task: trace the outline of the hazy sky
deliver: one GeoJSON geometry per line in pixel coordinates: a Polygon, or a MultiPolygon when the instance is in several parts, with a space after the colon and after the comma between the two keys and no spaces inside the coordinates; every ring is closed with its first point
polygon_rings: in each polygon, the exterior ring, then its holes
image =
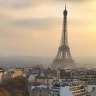
{"type": "Polygon", "coordinates": [[[92,57],[96,58],[96,0],[47,0],[0,0],[0,55],[21,55],[42,56],[55,56],[57,52],[59,45],[62,29],[63,18],[63,14],[62,13],[64,9],[65,3],[67,4],[68,14],[68,24],[69,44],[71,51],[73,57],[79,56],[84,57],[82,56],[92,57]]]}

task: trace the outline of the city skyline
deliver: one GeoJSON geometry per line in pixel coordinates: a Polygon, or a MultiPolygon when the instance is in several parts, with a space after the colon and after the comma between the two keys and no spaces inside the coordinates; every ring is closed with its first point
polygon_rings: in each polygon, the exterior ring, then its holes
{"type": "Polygon", "coordinates": [[[0,48],[1,48],[0,52],[0,56],[4,55],[11,56],[15,55],[32,56],[55,56],[58,48],[61,36],[63,20],[63,12],[65,3],[66,3],[68,12],[68,26],[69,42],[68,40],[71,50],[72,56],[75,57],[81,56],[94,58],[96,57],[96,53],[95,48],[96,50],[96,44],[95,46],[96,40],[95,36],[96,34],[96,30],[95,25],[96,27],[96,21],[95,17],[96,17],[95,9],[96,1],[94,0],[46,0],[40,0],[42,1],[36,0],[19,0],[21,1],[13,0],[15,1],[7,0],[0,0],[0,48]]]}

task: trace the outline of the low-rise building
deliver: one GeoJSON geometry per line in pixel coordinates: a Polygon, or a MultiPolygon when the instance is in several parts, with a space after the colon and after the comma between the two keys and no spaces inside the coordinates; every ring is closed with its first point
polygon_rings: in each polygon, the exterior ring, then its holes
{"type": "Polygon", "coordinates": [[[23,76],[23,72],[21,68],[16,68],[10,73],[12,73],[11,76],[13,78],[20,76],[23,76]]]}
{"type": "Polygon", "coordinates": [[[28,88],[29,96],[49,96],[50,94],[50,93],[49,89],[47,85],[42,85],[39,83],[34,82],[32,83],[28,86],[28,88]]]}
{"type": "Polygon", "coordinates": [[[94,87],[93,86],[92,91],[88,92],[86,96],[96,96],[96,87],[94,87]]]}
{"type": "Polygon", "coordinates": [[[54,80],[54,78],[48,76],[42,75],[44,76],[40,75],[37,75],[36,78],[36,82],[38,82],[42,84],[46,84],[47,85],[52,84],[52,83],[54,80]]]}
{"type": "Polygon", "coordinates": [[[4,71],[1,67],[0,70],[0,83],[1,83],[3,78],[4,72],[4,71]]]}
{"type": "Polygon", "coordinates": [[[52,93],[52,96],[86,96],[86,91],[84,86],[80,85],[70,85],[67,83],[61,83],[63,84],[59,83],[54,83],[56,84],[53,84],[51,95],[52,93]]]}

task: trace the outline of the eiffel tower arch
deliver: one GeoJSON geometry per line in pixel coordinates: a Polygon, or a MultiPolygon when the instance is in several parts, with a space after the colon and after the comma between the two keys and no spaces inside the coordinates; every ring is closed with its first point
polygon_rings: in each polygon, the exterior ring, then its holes
{"type": "Polygon", "coordinates": [[[70,51],[70,49],[68,43],[68,38],[67,25],[67,15],[68,13],[66,9],[66,5],[65,4],[65,9],[63,13],[64,17],[63,22],[63,29],[61,37],[60,48],[59,46],[57,54],[55,58],[56,59],[54,59],[52,64],[52,68],[63,68],[61,69],[70,68],[75,68],[75,64],[73,59],[72,58],[70,51]]]}

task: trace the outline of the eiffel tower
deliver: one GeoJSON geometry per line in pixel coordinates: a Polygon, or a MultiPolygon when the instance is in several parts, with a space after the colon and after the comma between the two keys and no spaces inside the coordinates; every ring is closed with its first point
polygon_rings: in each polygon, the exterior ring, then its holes
{"type": "Polygon", "coordinates": [[[67,26],[67,15],[68,13],[66,9],[66,5],[65,4],[65,9],[63,13],[64,17],[63,22],[63,31],[61,37],[60,47],[59,48],[56,56],[54,60],[53,59],[52,68],[63,68],[61,69],[70,68],[74,68],[75,66],[74,60],[73,60],[71,55],[69,46],[68,45],[68,39],[67,26]]]}

